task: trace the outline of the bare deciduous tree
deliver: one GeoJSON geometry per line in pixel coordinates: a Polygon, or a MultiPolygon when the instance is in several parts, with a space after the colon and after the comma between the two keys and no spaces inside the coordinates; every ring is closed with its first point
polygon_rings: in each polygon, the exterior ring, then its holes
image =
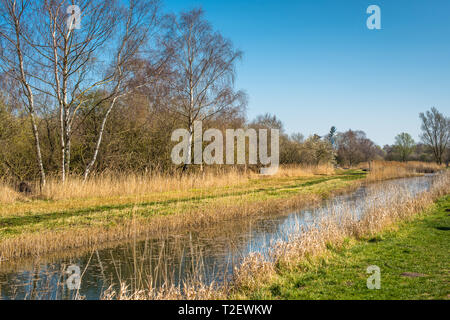
{"type": "Polygon", "coordinates": [[[0,27],[0,68],[5,74],[13,79],[20,85],[23,104],[29,116],[34,140],[37,165],[40,176],[40,183],[41,187],[45,185],[46,181],[45,170],[43,164],[37,120],[35,101],[35,95],[34,84],[36,80],[33,76],[36,66],[35,62],[37,59],[33,48],[27,40],[33,37],[34,28],[30,27],[28,22],[33,18],[34,14],[31,9],[31,1],[23,0],[19,1],[15,0],[1,0],[0,5],[0,16],[2,20],[0,27]]]}
{"type": "Polygon", "coordinates": [[[357,131],[349,130],[345,132],[337,134],[337,140],[336,138],[337,147],[337,158],[338,162],[352,166],[361,162],[373,160],[381,150],[376,146],[374,142],[367,138],[366,133],[362,131],[357,131]]]}
{"type": "Polygon", "coordinates": [[[39,36],[31,40],[33,48],[38,52],[43,62],[42,66],[52,77],[47,80],[41,77],[40,90],[44,93],[53,97],[59,110],[60,142],[61,152],[61,175],[63,182],[70,171],[72,129],[79,109],[83,106],[83,97],[89,92],[103,86],[113,80],[113,76],[109,74],[105,75],[99,72],[99,68],[106,57],[104,44],[111,38],[116,28],[117,16],[121,15],[117,8],[117,1],[85,0],[77,2],[82,14],[81,29],[76,29],[69,24],[67,10],[70,4],[63,0],[53,1],[44,0],[36,5],[35,10],[38,14],[38,18],[34,21],[34,26],[38,31],[39,36]]]}
{"type": "Polygon", "coordinates": [[[424,143],[430,147],[433,153],[435,160],[438,164],[442,164],[443,160],[443,157],[450,140],[450,119],[446,117],[441,113],[434,107],[430,110],[425,113],[420,113],[420,118],[422,122],[421,128],[422,130],[421,138],[424,143]]]}
{"type": "MultiPolygon", "coordinates": [[[[182,118],[190,134],[189,142],[192,146],[193,140],[194,122],[206,120],[234,110],[245,105],[245,95],[242,91],[235,92],[233,88],[235,73],[235,64],[241,58],[242,53],[234,49],[231,42],[218,33],[213,31],[209,23],[205,20],[201,8],[181,14],[178,18],[172,17],[172,25],[168,39],[165,44],[167,50],[172,58],[172,64],[175,74],[174,81],[171,85],[174,93],[172,111],[182,118]]],[[[191,150],[189,149],[186,155],[186,163],[191,163],[191,150]]]]}
{"type": "Polygon", "coordinates": [[[91,160],[86,167],[84,174],[84,179],[87,179],[96,161],[101,144],[107,120],[111,112],[119,99],[133,92],[139,88],[145,86],[150,85],[154,76],[162,70],[165,60],[159,61],[157,67],[153,68],[154,73],[148,74],[138,82],[134,81],[133,76],[135,75],[136,69],[140,66],[137,62],[138,55],[143,46],[147,43],[152,34],[151,30],[158,25],[158,1],[140,0],[130,0],[128,9],[124,10],[121,20],[119,19],[118,29],[119,33],[115,57],[111,64],[110,68],[112,71],[110,76],[113,87],[109,90],[110,94],[108,98],[109,105],[105,114],[99,131],[94,153],[91,160]]]}
{"type": "MultiPolygon", "coordinates": [[[[21,49],[10,59],[20,67],[22,57],[26,57],[35,68],[18,72],[15,76],[23,84],[29,103],[30,117],[35,123],[33,90],[39,93],[59,113],[59,139],[61,151],[60,165],[62,182],[70,172],[72,138],[75,125],[79,125],[84,119],[78,116],[82,108],[94,109],[105,103],[109,105],[104,115],[92,156],[86,166],[84,177],[87,178],[95,163],[101,144],[106,123],[111,112],[120,99],[134,90],[136,82],[131,80],[136,70],[136,61],[142,48],[152,36],[152,28],[156,25],[159,1],[131,0],[124,2],[116,0],[81,0],[76,3],[81,9],[81,29],[72,28],[74,21],[69,19],[68,9],[71,4],[64,0],[29,2],[25,2],[19,13],[15,11],[16,2],[4,0],[5,8],[14,8],[4,11],[9,15],[12,27],[16,23],[20,37],[11,47],[21,49]],[[87,103],[93,92],[103,92],[102,98],[92,104],[87,103]],[[28,48],[27,56],[23,54],[21,47],[22,43],[28,48]],[[34,32],[25,33],[29,29],[34,32]]],[[[148,85],[148,81],[141,81],[139,85],[148,85]]],[[[38,132],[36,128],[35,135],[38,142],[38,132]]],[[[14,70],[21,68],[8,68],[14,70]]]]}

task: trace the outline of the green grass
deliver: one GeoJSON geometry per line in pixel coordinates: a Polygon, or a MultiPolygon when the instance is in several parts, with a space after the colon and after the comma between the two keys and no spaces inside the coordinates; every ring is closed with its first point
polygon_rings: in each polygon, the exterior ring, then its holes
{"type": "Polygon", "coordinates": [[[250,204],[273,199],[286,199],[301,194],[316,194],[326,198],[331,192],[350,186],[353,181],[363,179],[366,174],[358,170],[349,170],[332,176],[298,177],[291,177],[256,179],[250,180],[249,183],[231,188],[227,187],[205,189],[201,190],[193,189],[180,195],[174,194],[153,194],[142,197],[139,201],[132,197],[127,201],[119,198],[99,199],[80,199],[55,201],[47,200],[35,200],[31,202],[10,204],[3,206],[0,216],[0,240],[17,237],[26,234],[34,234],[48,231],[63,232],[77,228],[86,228],[99,226],[112,227],[123,224],[132,219],[147,219],[157,216],[162,216],[184,211],[205,208],[211,206],[230,203],[234,204],[245,203],[250,204]]]}
{"type": "Polygon", "coordinates": [[[450,194],[438,201],[432,211],[419,216],[413,221],[399,225],[398,229],[382,233],[375,237],[359,241],[350,242],[342,249],[329,249],[329,254],[312,264],[299,266],[298,271],[287,271],[280,270],[274,280],[267,285],[254,292],[246,293],[246,297],[253,299],[382,299],[450,299],[450,194]],[[368,290],[367,285],[367,280],[370,275],[366,273],[367,266],[375,265],[381,268],[381,290],[368,290]],[[402,273],[419,273],[420,277],[407,277],[402,273]]]}

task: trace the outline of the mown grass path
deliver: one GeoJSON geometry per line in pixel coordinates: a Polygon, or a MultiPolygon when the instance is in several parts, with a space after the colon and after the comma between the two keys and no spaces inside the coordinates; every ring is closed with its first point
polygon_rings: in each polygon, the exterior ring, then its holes
{"type": "Polygon", "coordinates": [[[438,201],[432,212],[418,216],[414,221],[399,225],[398,230],[385,232],[376,237],[363,240],[352,244],[343,249],[331,249],[330,254],[309,266],[303,266],[301,271],[289,272],[281,270],[273,282],[249,295],[250,298],[269,299],[446,299],[450,299],[450,194],[438,201]],[[381,290],[368,290],[367,285],[367,278],[371,275],[366,273],[367,266],[375,265],[381,268],[381,290]]]}

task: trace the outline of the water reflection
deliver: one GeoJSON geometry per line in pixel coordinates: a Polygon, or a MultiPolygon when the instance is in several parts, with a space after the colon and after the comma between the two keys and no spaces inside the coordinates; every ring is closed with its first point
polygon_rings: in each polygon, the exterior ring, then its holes
{"type": "Polygon", "coordinates": [[[338,196],[326,202],[318,208],[276,215],[267,215],[224,222],[206,229],[186,231],[186,233],[125,243],[112,248],[95,250],[87,254],[65,258],[55,258],[45,262],[37,260],[19,265],[10,271],[5,263],[0,267],[0,299],[73,299],[79,297],[90,299],[98,299],[109,286],[117,284],[119,280],[128,282],[130,289],[146,286],[158,287],[167,282],[181,284],[195,274],[201,277],[204,282],[209,283],[213,281],[219,282],[232,275],[233,269],[251,252],[266,252],[276,240],[287,240],[293,232],[298,232],[299,228],[310,226],[318,216],[350,210],[358,216],[371,206],[381,203],[390,197],[390,190],[402,188],[406,197],[412,197],[430,188],[433,178],[430,174],[426,176],[394,180],[360,188],[351,194],[338,196]],[[69,275],[65,272],[72,263],[80,266],[82,274],[81,289],[69,291],[66,282],[69,275]]]}

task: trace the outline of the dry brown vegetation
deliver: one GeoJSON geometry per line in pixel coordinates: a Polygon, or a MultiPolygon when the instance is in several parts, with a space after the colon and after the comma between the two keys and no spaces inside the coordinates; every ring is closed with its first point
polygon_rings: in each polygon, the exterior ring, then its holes
{"type": "MultiPolygon", "coordinates": [[[[74,176],[69,178],[66,182],[62,183],[59,178],[50,178],[42,192],[35,192],[34,197],[49,200],[61,200],[95,198],[106,198],[132,196],[140,196],[155,193],[182,191],[193,189],[205,189],[217,187],[231,187],[248,182],[251,179],[262,178],[253,171],[243,171],[234,168],[230,170],[220,169],[207,169],[203,172],[199,172],[183,174],[177,173],[172,175],[158,173],[136,174],[132,173],[124,174],[105,174],[96,176],[84,182],[82,178],[74,176]]],[[[297,165],[295,166],[284,166],[272,177],[311,177],[317,175],[331,175],[336,173],[332,165],[297,165]]],[[[10,184],[0,181],[0,203],[12,203],[16,201],[25,199],[25,197],[14,191],[10,184]]]]}
{"type": "Polygon", "coordinates": [[[106,290],[101,298],[103,300],[221,300],[226,299],[226,295],[223,289],[213,284],[209,285],[205,285],[201,282],[196,282],[194,283],[188,283],[184,284],[183,289],[175,286],[169,286],[158,289],[150,289],[152,290],[141,289],[133,291],[125,283],[121,283],[120,290],[115,290],[112,286],[106,290]]]}
{"type": "MultiPolygon", "coordinates": [[[[35,192],[30,198],[36,198],[50,200],[62,200],[96,198],[108,198],[146,195],[154,193],[159,193],[179,191],[185,191],[193,189],[205,189],[219,187],[231,187],[246,183],[251,179],[262,178],[252,170],[244,171],[236,169],[227,170],[221,169],[213,169],[198,173],[178,174],[173,175],[157,173],[135,174],[105,174],[96,176],[84,182],[82,178],[76,176],[68,178],[66,182],[62,183],[59,178],[51,178],[41,192],[35,191],[39,188],[33,188],[35,192]]],[[[422,173],[436,172],[445,168],[434,163],[414,162],[399,162],[373,161],[371,165],[367,164],[360,164],[357,168],[372,168],[367,177],[367,181],[380,181],[388,179],[413,176],[422,173]]],[[[335,175],[335,170],[332,165],[325,164],[316,166],[312,165],[287,165],[281,167],[273,177],[312,177],[318,175],[335,175]]],[[[16,191],[12,185],[0,180],[0,203],[9,204],[28,199],[16,191]]]]}
{"type": "MultiPolygon", "coordinates": [[[[229,170],[206,170],[205,172],[185,174],[170,175],[157,173],[153,174],[146,174],[106,175],[94,178],[85,182],[80,178],[71,178],[64,184],[57,180],[51,180],[43,191],[43,196],[48,199],[56,200],[65,199],[95,197],[113,197],[135,195],[143,195],[158,192],[183,191],[191,189],[203,189],[226,186],[230,187],[247,182],[251,179],[256,179],[259,175],[252,171],[245,171],[234,169],[229,170]]],[[[301,165],[296,166],[288,166],[280,168],[274,177],[308,177],[320,174],[330,175],[335,173],[333,167],[329,165],[309,166],[311,165],[301,165]]]]}
{"type": "Polygon", "coordinates": [[[152,174],[122,174],[110,175],[108,174],[93,178],[85,182],[80,178],[74,177],[69,179],[64,183],[57,179],[50,180],[44,189],[42,194],[44,198],[55,200],[87,198],[91,198],[95,197],[102,198],[145,195],[151,193],[160,193],[172,191],[183,191],[191,189],[207,188],[227,186],[233,186],[238,184],[247,182],[251,177],[257,177],[252,173],[243,173],[236,170],[226,171],[185,174],[181,175],[177,174],[173,176],[158,173],[152,174]]]}
{"type": "Polygon", "coordinates": [[[275,176],[280,177],[307,177],[317,175],[331,175],[335,174],[335,168],[330,164],[323,164],[321,165],[287,165],[281,166],[275,176]]]}
{"type": "Polygon", "coordinates": [[[19,193],[9,186],[9,184],[4,182],[0,180],[0,204],[2,203],[6,204],[13,203],[20,200],[24,200],[24,197],[21,195],[19,193]]]}
{"type": "Polygon", "coordinates": [[[358,166],[361,168],[370,168],[370,171],[367,177],[367,181],[380,181],[390,179],[412,176],[425,173],[432,173],[437,172],[444,169],[444,165],[439,165],[435,163],[430,163],[411,161],[412,162],[380,161],[373,161],[369,164],[365,163],[358,166]]]}

